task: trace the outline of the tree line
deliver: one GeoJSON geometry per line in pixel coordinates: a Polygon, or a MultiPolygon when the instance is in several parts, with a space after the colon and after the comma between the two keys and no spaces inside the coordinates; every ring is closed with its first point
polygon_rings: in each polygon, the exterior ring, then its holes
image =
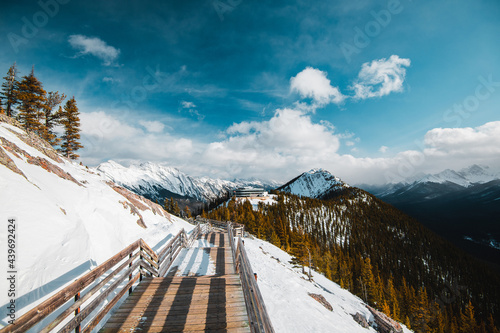
{"type": "Polygon", "coordinates": [[[27,130],[35,133],[55,147],[66,157],[72,159],[76,159],[80,156],[76,152],[83,147],[80,141],[80,123],[79,112],[76,101],[74,96],[68,100],[62,105],[67,96],[57,91],[53,92],[48,92],[44,90],[43,85],[35,75],[34,66],[29,74],[18,79],[19,73],[15,62],[9,69],[2,84],[0,94],[0,114],[4,114],[19,121],[23,127],[27,130]],[[62,126],[62,134],[58,137],[56,130],[58,126],[62,126]]]}
{"type": "Polygon", "coordinates": [[[269,241],[292,255],[292,263],[300,265],[308,262],[310,251],[314,268],[339,285],[357,295],[370,304],[417,332],[455,333],[484,332],[499,333],[494,319],[498,317],[500,293],[500,278],[486,267],[400,211],[359,189],[349,189],[326,200],[320,200],[279,193],[275,205],[260,204],[255,211],[248,200],[238,201],[234,199],[208,213],[209,218],[224,221],[232,221],[245,224],[246,230],[258,237],[269,241]]]}

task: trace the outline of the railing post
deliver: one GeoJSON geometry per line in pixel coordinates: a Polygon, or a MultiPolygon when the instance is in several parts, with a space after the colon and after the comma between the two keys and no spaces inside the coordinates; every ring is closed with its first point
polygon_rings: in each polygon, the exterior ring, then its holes
{"type": "MultiPolygon", "coordinates": [[[[75,328],[75,333],[80,333],[81,331],[81,327],[79,323],[75,328]]],[[[80,292],[78,292],[75,296],[75,302],[77,302],[80,298],[80,292]]],[[[80,307],[78,307],[75,311],[75,316],[77,316],[80,312],[80,307]]]]}
{"type": "MultiPolygon", "coordinates": [[[[130,272],[129,277],[129,281],[132,280],[132,272],[130,272]]],[[[132,292],[132,287],[130,287],[129,290],[129,296],[132,292]]],[[[133,267],[132,266],[132,262],[129,263],[129,268],[133,267]]],[[[132,253],[130,253],[129,256],[129,258],[132,258],[132,253]]],[[[140,250],[140,245],[139,247],[139,252],[140,250]]]]}

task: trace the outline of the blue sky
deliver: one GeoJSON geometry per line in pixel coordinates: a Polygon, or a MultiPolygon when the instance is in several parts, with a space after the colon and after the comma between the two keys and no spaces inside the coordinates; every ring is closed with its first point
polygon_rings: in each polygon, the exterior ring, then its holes
{"type": "Polygon", "coordinates": [[[22,75],[27,74],[33,65],[46,90],[63,92],[75,97],[82,113],[82,162],[92,166],[111,158],[125,164],[135,161],[154,161],[177,167],[189,174],[228,178],[241,177],[271,178],[283,181],[311,168],[322,167],[352,183],[375,183],[413,176],[419,172],[436,172],[448,168],[458,169],[476,163],[499,169],[500,125],[500,3],[496,1],[321,1],[278,1],[259,3],[245,0],[195,1],[105,1],[95,3],[73,0],[3,1],[0,16],[0,73],[5,73],[15,60],[22,75]]]}

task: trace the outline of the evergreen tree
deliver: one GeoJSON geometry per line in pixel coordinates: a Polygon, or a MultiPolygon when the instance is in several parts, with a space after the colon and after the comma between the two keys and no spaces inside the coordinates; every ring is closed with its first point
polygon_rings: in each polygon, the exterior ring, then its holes
{"type": "Polygon", "coordinates": [[[17,90],[16,94],[20,104],[19,107],[19,112],[18,116],[19,120],[27,130],[31,130],[41,134],[43,131],[42,119],[44,115],[43,111],[46,103],[46,93],[40,81],[34,76],[34,68],[33,66],[31,73],[23,78],[17,85],[17,90]]]}
{"type": "Polygon", "coordinates": [[[3,105],[1,95],[0,98],[0,114],[5,114],[5,110],[3,109],[3,105]]]}
{"type": "Polygon", "coordinates": [[[187,205],[186,205],[184,209],[185,216],[188,218],[191,218],[192,216],[191,211],[187,205]]]}
{"type": "Polygon", "coordinates": [[[44,139],[54,146],[58,144],[60,140],[53,131],[54,127],[58,124],[63,114],[63,109],[59,106],[58,110],[54,112],[54,109],[66,98],[66,94],[59,94],[59,92],[50,92],[47,94],[46,103],[44,109],[44,119],[45,121],[42,136],[43,140],[44,139]]]}
{"type": "Polygon", "coordinates": [[[178,205],[177,201],[174,201],[174,203],[172,209],[172,213],[175,215],[179,216],[181,211],[178,205]]]}
{"type": "Polygon", "coordinates": [[[74,96],[66,102],[62,115],[61,119],[61,123],[64,127],[64,133],[62,137],[62,142],[60,151],[67,157],[71,159],[76,159],[80,156],[76,154],[77,150],[84,147],[79,143],[80,135],[80,124],[79,113],[74,96]]]}
{"type": "Polygon", "coordinates": [[[465,312],[461,313],[460,320],[460,332],[463,333],[471,333],[476,332],[478,327],[476,322],[474,312],[474,308],[470,300],[469,300],[468,304],[465,310],[465,312]]]}
{"type": "Polygon", "coordinates": [[[6,76],[4,78],[5,82],[2,85],[2,90],[0,94],[4,99],[6,115],[10,117],[14,116],[14,107],[18,104],[17,83],[17,75],[18,73],[16,63],[14,63],[9,69],[6,76]]]}

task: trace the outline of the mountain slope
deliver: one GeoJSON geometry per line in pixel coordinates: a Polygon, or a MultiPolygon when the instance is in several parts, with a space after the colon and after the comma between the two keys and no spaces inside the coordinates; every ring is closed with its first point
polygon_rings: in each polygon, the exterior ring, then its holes
{"type": "MultiPolygon", "coordinates": [[[[58,155],[49,145],[33,135],[20,130],[15,122],[0,115],[0,217],[4,222],[11,218],[16,220],[17,258],[16,267],[19,279],[17,283],[17,316],[21,315],[85,273],[94,268],[140,237],[156,250],[182,228],[189,231],[193,226],[163,211],[161,207],[113,183],[108,179],[58,155]]],[[[276,332],[289,332],[296,329],[313,330],[317,332],[345,331],[354,332],[374,332],[372,328],[367,330],[356,324],[351,315],[358,313],[369,320],[371,316],[360,299],[314,272],[315,283],[305,282],[302,274],[288,264],[289,256],[266,242],[248,239],[247,244],[250,261],[259,277],[259,284],[276,332]],[[322,294],[333,305],[333,311],[329,311],[309,296],[308,292],[322,294]]],[[[6,293],[0,293],[0,306],[5,309],[8,301],[6,293]]],[[[0,244],[7,244],[5,231],[0,233],[0,244]]],[[[0,328],[8,322],[3,311],[0,320],[0,328]]],[[[6,251],[0,251],[0,261],[7,262],[6,251]]],[[[1,279],[0,290],[8,290],[5,279],[1,279]]],[[[31,331],[36,332],[46,323],[34,327],[31,331]]]]}
{"type": "MultiPolygon", "coordinates": [[[[17,253],[16,269],[19,273],[17,284],[17,315],[21,315],[27,306],[39,302],[40,298],[50,294],[62,286],[106,260],[141,237],[153,247],[184,228],[191,230],[191,225],[165,212],[160,206],[125,189],[73,162],[58,155],[49,144],[32,134],[28,134],[18,127],[15,121],[0,114],[0,219],[5,223],[11,218],[15,219],[17,227],[16,233],[17,253]]],[[[0,234],[0,244],[7,244],[6,227],[0,234]]],[[[0,307],[8,302],[7,293],[0,293],[0,307]]],[[[7,250],[0,251],[0,260],[7,263],[7,250]]],[[[8,290],[5,279],[1,279],[0,290],[8,290]]],[[[2,312],[2,324],[6,312],[2,312]]]]}
{"type": "Polygon", "coordinates": [[[469,253],[492,264],[500,270],[499,244],[500,240],[500,225],[498,225],[498,217],[500,213],[500,176],[490,168],[474,165],[458,171],[448,170],[432,175],[422,175],[417,179],[398,184],[389,184],[381,186],[362,186],[368,191],[406,213],[414,217],[429,228],[452,242],[469,253]]]}
{"type": "Polygon", "coordinates": [[[166,198],[187,198],[194,199],[205,202],[216,199],[231,190],[237,187],[248,186],[254,186],[263,187],[267,189],[273,188],[278,185],[273,182],[265,182],[257,180],[239,180],[231,181],[204,177],[198,178],[189,176],[175,168],[149,162],[138,164],[133,164],[128,167],[125,167],[113,161],[109,161],[99,165],[96,169],[96,171],[105,175],[113,181],[125,187],[154,201],[162,202],[166,198]]]}
{"type": "MultiPolygon", "coordinates": [[[[498,300],[500,296],[500,277],[487,267],[426,228],[414,219],[363,190],[352,187],[344,187],[326,200],[322,200],[280,192],[272,203],[255,207],[249,200],[232,200],[209,213],[210,218],[222,220],[229,218],[246,226],[246,230],[286,250],[296,258],[294,262],[305,263],[312,259],[312,264],[328,277],[380,309],[386,303],[386,313],[396,314],[400,320],[409,320],[413,329],[419,332],[426,332],[436,329],[440,320],[447,321],[445,332],[452,328],[452,318],[459,318],[470,299],[479,318],[484,321],[489,315],[498,316],[498,300]],[[416,299],[428,300],[419,309],[414,303],[416,299]],[[390,293],[396,296],[391,301],[390,293]],[[389,292],[393,287],[397,291],[389,292]],[[438,316],[449,316],[444,319],[438,316]]],[[[299,176],[289,183],[292,189],[299,176]]],[[[309,191],[315,194],[322,191],[309,191]]],[[[322,190],[329,187],[321,186],[322,190]]]]}
{"type": "Polygon", "coordinates": [[[337,177],[334,176],[329,172],[323,169],[312,169],[309,171],[303,173],[277,189],[279,191],[289,193],[300,196],[323,199],[336,193],[340,192],[351,187],[337,177]]]}

